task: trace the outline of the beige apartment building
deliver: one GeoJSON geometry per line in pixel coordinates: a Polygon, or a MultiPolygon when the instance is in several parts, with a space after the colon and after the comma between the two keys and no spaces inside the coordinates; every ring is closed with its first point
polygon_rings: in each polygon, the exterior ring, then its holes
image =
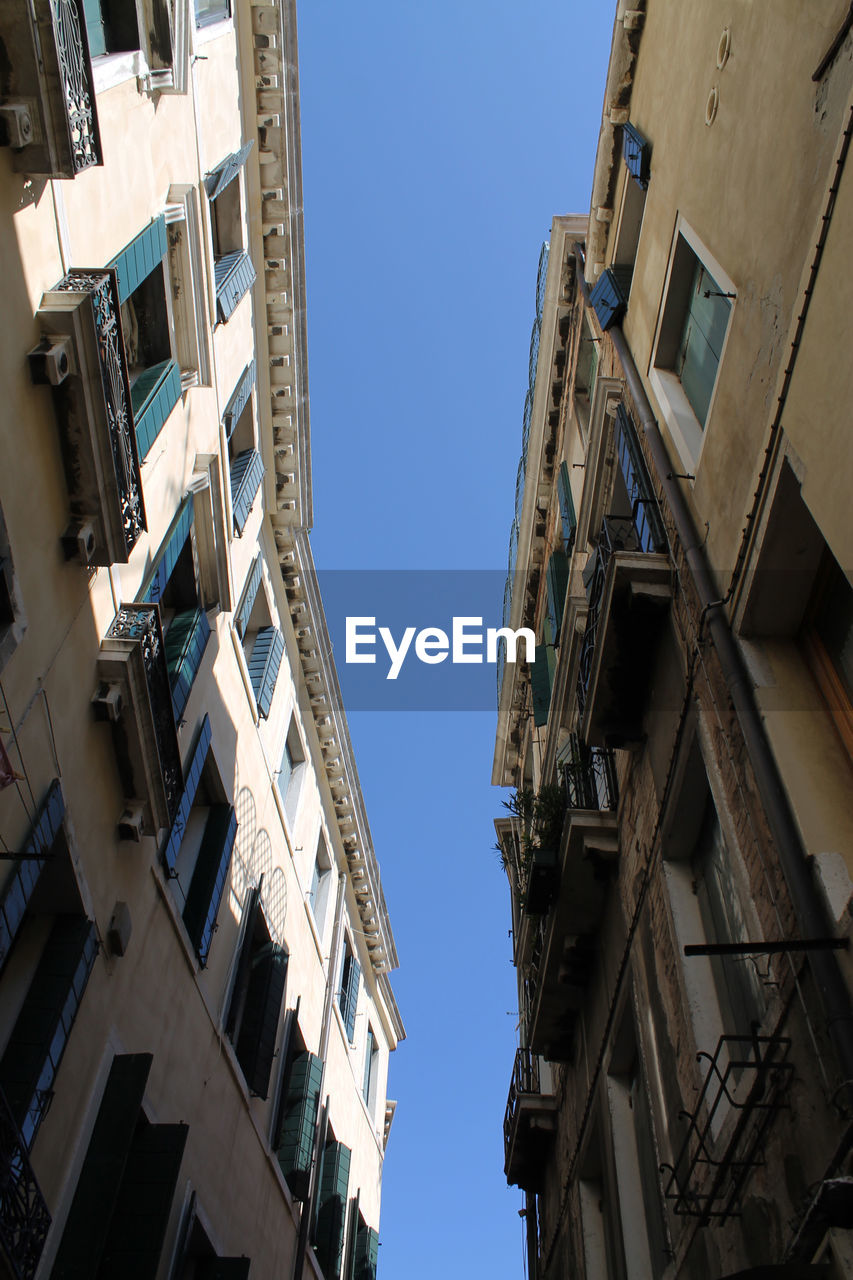
{"type": "Polygon", "coordinates": [[[508,813],[495,824],[510,884],[521,1019],[504,1128],[507,1179],[524,1190],[529,1276],[538,1280],[799,1280],[853,1276],[853,972],[848,948],[853,900],[853,457],[851,337],[853,219],[853,12],[843,0],[620,3],[616,14],[588,217],[556,217],[540,262],[504,623],[536,630],[536,662],[502,668],[493,783],[517,789],[508,813]]]}
{"type": "Polygon", "coordinates": [[[0,1274],[18,1279],[376,1277],[383,1158],[395,1104],[387,1098],[389,1056],[404,1033],[388,976],[397,958],[330,648],[308,533],[312,523],[296,20],[292,0],[37,1],[0,6],[3,320],[0,509],[0,1274]]]}

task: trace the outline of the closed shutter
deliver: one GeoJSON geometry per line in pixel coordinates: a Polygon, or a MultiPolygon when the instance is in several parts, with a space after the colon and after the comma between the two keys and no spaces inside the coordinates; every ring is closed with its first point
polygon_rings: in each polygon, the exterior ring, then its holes
{"type": "Polygon", "coordinates": [[[194,518],[194,507],[192,497],[188,496],[182,502],[164,538],[152,568],[140,592],[139,600],[146,603],[158,603],[161,599],[190,533],[194,518]]]}
{"type": "Polygon", "coordinates": [[[235,619],[235,626],[241,641],[245,638],[255,600],[262,581],[262,559],[259,553],[253,563],[235,619]]]}
{"type": "Polygon", "coordinates": [[[99,0],[84,0],[84,13],[86,32],[88,42],[90,59],[106,54],[106,35],[99,0]]]}
{"type": "Polygon", "coordinates": [[[571,489],[567,462],[562,461],[558,475],[558,496],[561,516],[562,534],[566,552],[570,553],[574,545],[577,521],[571,489]]]}
{"type": "Polygon", "coordinates": [[[112,1064],[51,1275],[51,1280],[91,1280],[97,1273],[137,1124],[152,1060],[152,1054],[116,1055],[112,1064]]]}
{"type": "Polygon", "coordinates": [[[236,1049],[236,1053],[251,1093],[264,1099],[268,1096],[270,1076],[281,1009],[284,993],[288,957],[283,948],[270,942],[260,955],[255,956],[249,978],[245,1004],[236,1049]]]}
{"type": "Polygon", "coordinates": [[[351,1151],[343,1144],[332,1140],[324,1149],[319,1184],[315,1253],[326,1280],[339,1280],[342,1269],[344,1236],[351,1151]]]}
{"type": "Polygon", "coordinates": [[[632,123],[626,123],[623,127],[622,152],[628,170],[644,191],[649,186],[651,151],[651,145],[648,141],[632,123]]]}
{"type": "Polygon", "coordinates": [[[535,660],[530,666],[531,683],[534,718],[534,723],[538,728],[547,724],[550,706],[552,684],[546,647],[540,644],[535,648],[535,660]]]}
{"type": "Polygon", "coordinates": [[[148,1124],[141,1121],[134,1135],[109,1229],[97,1280],[155,1280],[157,1273],[189,1127],[183,1124],[148,1124]]]}
{"type": "Polygon", "coordinates": [[[184,711],[210,635],[210,625],[205,611],[200,608],[179,613],[172,619],[165,637],[164,645],[175,717],[178,721],[184,711]]]}
{"type": "Polygon", "coordinates": [[[136,380],[131,389],[131,397],[137,446],[140,460],[146,456],[182,394],[180,371],[175,360],[168,360],[147,370],[136,380]]]}
{"type": "MultiPolygon", "coordinates": [[[[4,886],[0,900],[0,968],[4,962],[22,922],[27,907],[45,864],[45,858],[29,856],[22,860],[4,886]]],[[[48,854],[61,826],[65,810],[64,800],[59,779],[54,779],[34,823],[24,849],[25,854],[48,854]]]]}
{"type": "Polygon", "coordinates": [[[276,627],[264,627],[258,633],[252,651],[248,666],[250,679],[257,703],[259,715],[264,718],[268,717],[284,650],[284,641],[281,633],[276,627]]]}
{"type": "Polygon", "coordinates": [[[548,563],[546,573],[546,580],[549,615],[555,642],[558,642],[567,592],[569,568],[567,558],[563,550],[557,550],[551,556],[548,563]]]}
{"type": "Polygon", "coordinates": [[[691,290],[689,305],[675,368],[681,380],[682,386],[700,424],[704,427],[716,379],[731,308],[731,299],[719,295],[723,292],[697,259],[691,290]]]}
{"type": "Polygon", "coordinates": [[[590,295],[590,302],[604,331],[622,319],[627,307],[630,290],[632,271],[631,266],[617,265],[604,271],[590,295]]]}
{"type": "Polygon", "coordinates": [[[194,1262],[194,1280],[248,1280],[251,1262],[250,1258],[244,1257],[232,1258],[198,1259],[194,1262]]]}
{"type": "Polygon", "coordinates": [[[378,1248],[379,1242],[378,1233],[359,1220],[358,1232],[356,1237],[355,1256],[354,1280],[376,1280],[378,1259],[378,1248]]]}
{"type": "Polygon", "coordinates": [[[119,303],[124,303],[152,271],[161,264],[168,248],[165,216],[161,215],[147,227],[121,252],[108,265],[115,269],[117,278],[119,303]]]}
{"type": "Polygon", "coordinates": [[[344,958],[340,997],[340,1007],[349,1040],[353,1040],[361,970],[359,962],[348,950],[344,958]]]}
{"type": "Polygon", "coordinates": [[[313,1143],[319,1107],[322,1073],[322,1060],[314,1054],[305,1052],[296,1056],[292,1062],[282,1107],[276,1149],[279,1164],[293,1194],[296,1198],[304,1200],[308,1197],[313,1143]]]}
{"type": "Polygon", "coordinates": [[[230,318],[239,303],[255,282],[256,274],[250,258],[246,252],[238,251],[223,255],[214,263],[214,277],[219,321],[225,322],[230,318]]]}
{"type": "Polygon", "coordinates": [[[212,734],[208,715],[205,715],[191,760],[186,772],[185,784],[175,819],[164,847],[162,856],[165,867],[170,872],[174,871],[190,813],[197,791],[207,754],[210,747],[212,734]]]}
{"type": "Polygon", "coordinates": [[[230,474],[233,519],[236,533],[241,534],[246,523],[264,474],[264,467],[259,453],[255,450],[247,450],[237,456],[231,465],[230,474]]]}
{"type": "Polygon", "coordinates": [[[253,359],[246,368],[229,402],[223,415],[223,423],[227,439],[230,439],[243,410],[248,402],[256,381],[256,368],[255,363],[253,359]]]}
{"type": "Polygon", "coordinates": [[[195,948],[202,968],[206,965],[213,933],[229,868],[237,826],[234,809],[230,805],[219,804],[211,807],[199,850],[183,913],[183,920],[195,948]]]}
{"type": "Polygon", "coordinates": [[[0,1084],[29,1149],[43,1116],[65,1047],[97,953],[95,925],[83,916],[65,915],[56,917],[0,1064],[0,1084]]]}

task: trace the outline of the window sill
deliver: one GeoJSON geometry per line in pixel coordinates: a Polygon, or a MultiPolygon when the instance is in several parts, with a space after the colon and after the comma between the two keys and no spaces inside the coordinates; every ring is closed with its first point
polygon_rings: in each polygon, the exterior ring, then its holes
{"type": "Polygon", "coordinates": [[[93,59],[92,67],[94,86],[97,95],[133,79],[145,78],[149,73],[149,68],[145,57],[141,50],[102,55],[93,59]]]}
{"type": "Polygon", "coordinates": [[[233,16],[200,25],[193,20],[193,47],[199,47],[212,41],[223,37],[234,32],[234,25],[233,16]]]}

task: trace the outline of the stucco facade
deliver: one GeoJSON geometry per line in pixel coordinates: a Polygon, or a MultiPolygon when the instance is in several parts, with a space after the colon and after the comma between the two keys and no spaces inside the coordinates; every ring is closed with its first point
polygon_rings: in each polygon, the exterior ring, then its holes
{"type": "Polygon", "coordinates": [[[295,5],[288,3],[89,5],[50,0],[0,19],[5,54],[0,123],[10,144],[0,152],[4,315],[0,552],[2,556],[0,871],[0,1272],[11,1277],[375,1276],[384,1147],[396,1104],[388,1099],[389,1056],[404,1033],[388,976],[397,959],[333,663],[308,537],[312,519],[295,5]]]}
{"type": "Polygon", "coordinates": [[[492,782],[518,789],[511,813],[495,823],[511,886],[522,1029],[504,1126],[507,1178],[525,1190],[529,1274],[542,1279],[851,1275],[851,971],[847,948],[853,887],[849,641],[853,607],[850,507],[849,362],[845,357],[852,285],[846,246],[853,187],[847,157],[853,113],[853,39],[847,5],[776,5],[771,17],[750,3],[685,5],[654,0],[617,10],[589,215],[556,218],[541,262],[504,623],[537,631],[536,663],[504,667],[492,782]]]}

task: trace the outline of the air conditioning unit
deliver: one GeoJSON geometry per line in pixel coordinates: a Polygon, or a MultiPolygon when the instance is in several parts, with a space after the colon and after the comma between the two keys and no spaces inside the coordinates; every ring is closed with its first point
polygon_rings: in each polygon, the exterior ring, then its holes
{"type": "Polygon", "coordinates": [[[29,107],[22,103],[13,103],[0,106],[0,138],[3,144],[19,150],[33,141],[34,133],[32,116],[29,107]]]}
{"type": "Polygon", "coordinates": [[[74,350],[73,342],[70,336],[45,336],[39,344],[28,353],[32,381],[38,385],[60,385],[69,375],[75,371],[74,350]]]}
{"type": "Polygon", "coordinates": [[[101,682],[91,700],[94,710],[96,720],[116,722],[120,719],[123,703],[122,690],[120,684],[101,682]]]}
{"type": "Polygon", "coordinates": [[[62,536],[61,541],[65,558],[69,560],[77,557],[84,566],[90,564],[94,556],[96,548],[96,534],[92,523],[87,521],[70,525],[62,536]]]}
{"type": "Polygon", "coordinates": [[[126,808],[121,815],[118,824],[118,836],[120,840],[140,842],[143,834],[144,818],[142,805],[131,805],[126,808]]]}

